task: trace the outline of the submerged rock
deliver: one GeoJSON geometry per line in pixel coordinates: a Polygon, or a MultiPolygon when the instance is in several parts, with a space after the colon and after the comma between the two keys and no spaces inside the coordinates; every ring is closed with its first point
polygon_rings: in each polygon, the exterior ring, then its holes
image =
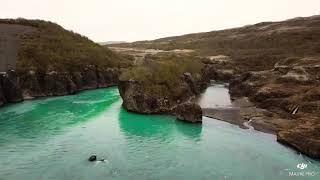
{"type": "Polygon", "coordinates": [[[192,123],[201,123],[202,121],[202,111],[201,107],[197,104],[193,103],[186,103],[178,105],[175,109],[174,112],[178,120],[179,120],[192,123]]]}
{"type": "Polygon", "coordinates": [[[89,157],[88,160],[88,161],[92,161],[90,162],[95,161],[97,160],[97,156],[95,155],[93,155],[89,157]]]}

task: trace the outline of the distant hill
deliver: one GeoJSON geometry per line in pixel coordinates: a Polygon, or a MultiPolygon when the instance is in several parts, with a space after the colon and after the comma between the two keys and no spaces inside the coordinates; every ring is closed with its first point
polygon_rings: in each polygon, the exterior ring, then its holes
{"type": "Polygon", "coordinates": [[[109,41],[105,42],[99,42],[98,44],[102,45],[106,45],[119,44],[128,43],[125,41],[109,41]]]}
{"type": "Polygon", "coordinates": [[[243,27],[224,30],[201,33],[190,34],[179,36],[163,38],[150,41],[140,41],[132,43],[127,43],[111,45],[117,47],[145,48],[152,49],[172,50],[175,49],[192,49],[202,56],[212,56],[223,55],[230,56],[235,62],[238,69],[242,71],[253,70],[260,70],[269,69],[273,67],[275,63],[282,59],[291,58],[316,57],[320,57],[320,15],[316,16],[306,17],[301,17],[279,22],[264,22],[253,25],[249,25],[243,27]]]}

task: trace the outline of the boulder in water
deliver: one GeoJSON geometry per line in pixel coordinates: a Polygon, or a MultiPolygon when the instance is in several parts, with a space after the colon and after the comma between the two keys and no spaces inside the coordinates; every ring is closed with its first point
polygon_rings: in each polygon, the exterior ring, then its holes
{"type": "Polygon", "coordinates": [[[97,160],[97,156],[95,155],[93,155],[89,157],[90,158],[87,160],[92,162],[97,160]]]}
{"type": "Polygon", "coordinates": [[[185,104],[178,105],[175,109],[175,114],[178,120],[179,120],[192,123],[201,123],[202,121],[202,111],[201,107],[197,104],[193,103],[183,103],[185,104]]]}

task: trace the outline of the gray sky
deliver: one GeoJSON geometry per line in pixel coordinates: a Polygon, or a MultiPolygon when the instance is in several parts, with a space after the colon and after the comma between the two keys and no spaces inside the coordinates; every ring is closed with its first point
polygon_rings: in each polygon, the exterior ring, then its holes
{"type": "Polygon", "coordinates": [[[61,25],[65,28],[77,32],[86,36],[97,42],[118,40],[131,41],[152,39],[169,36],[224,29],[229,28],[266,21],[277,21],[300,16],[308,16],[320,14],[320,0],[0,0],[0,18],[14,18],[21,17],[30,19],[41,19],[53,21],[61,25]]]}

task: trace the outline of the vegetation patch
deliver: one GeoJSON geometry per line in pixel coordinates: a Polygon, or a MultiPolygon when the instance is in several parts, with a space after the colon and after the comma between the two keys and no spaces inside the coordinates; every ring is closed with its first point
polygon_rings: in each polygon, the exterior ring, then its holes
{"type": "Polygon", "coordinates": [[[203,68],[201,61],[194,56],[184,55],[177,55],[169,53],[165,53],[163,54],[159,54],[146,57],[144,61],[141,65],[132,67],[121,74],[120,79],[122,81],[126,81],[133,80],[138,82],[143,85],[145,92],[152,94],[156,96],[164,97],[168,97],[172,95],[182,93],[181,86],[181,78],[184,73],[189,72],[196,81],[201,79],[201,72],[203,68]]]}
{"type": "Polygon", "coordinates": [[[126,59],[108,49],[103,47],[96,43],[90,40],[86,37],[71,31],[68,31],[56,24],[51,22],[39,20],[13,19],[1,19],[0,24],[8,24],[30,26],[37,29],[34,33],[19,35],[20,43],[18,54],[17,67],[16,66],[17,71],[22,72],[33,70],[43,72],[55,70],[56,71],[67,72],[80,71],[89,65],[93,65],[103,69],[109,67],[113,67],[117,68],[127,65],[126,59]]]}

